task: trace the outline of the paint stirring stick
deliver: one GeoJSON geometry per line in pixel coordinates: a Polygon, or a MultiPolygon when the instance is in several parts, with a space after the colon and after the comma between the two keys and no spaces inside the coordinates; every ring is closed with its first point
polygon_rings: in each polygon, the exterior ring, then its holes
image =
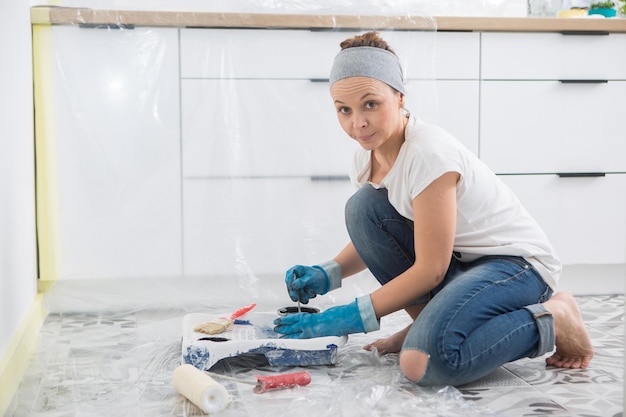
{"type": "MultiPolygon", "coordinates": [[[[298,297],[297,305],[298,311],[299,314],[301,311],[301,306],[299,296],[298,297]]],[[[294,281],[298,278],[297,273],[296,275],[295,270],[293,274],[294,276],[294,281]]]]}

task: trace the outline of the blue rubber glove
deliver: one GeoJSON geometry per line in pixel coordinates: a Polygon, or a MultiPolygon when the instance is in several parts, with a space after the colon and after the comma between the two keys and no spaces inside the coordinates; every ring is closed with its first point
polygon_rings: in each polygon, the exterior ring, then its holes
{"type": "Polygon", "coordinates": [[[287,315],[274,320],[275,332],[283,335],[282,338],[302,339],[329,336],[341,336],[349,334],[367,332],[380,329],[379,322],[375,315],[370,296],[366,295],[349,304],[330,308],[320,313],[314,314],[303,313],[287,315]]]}
{"type": "Polygon", "coordinates": [[[298,301],[306,305],[310,299],[315,298],[318,294],[322,295],[341,286],[341,269],[338,263],[334,261],[329,261],[322,264],[313,266],[307,266],[297,265],[291,268],[286,272],[285,281],[290,298],[295,302],[298,301]]]}

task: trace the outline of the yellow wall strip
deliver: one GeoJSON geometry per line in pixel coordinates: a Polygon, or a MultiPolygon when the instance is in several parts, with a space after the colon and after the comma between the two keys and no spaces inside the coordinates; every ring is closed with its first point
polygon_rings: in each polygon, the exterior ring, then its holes
{"type": "Polygon", "coordinates": [[[58,212],[57,159],[56,155],[54,101],[55,93],[54,89],[52,53],[52,27],[47,25],[33,25],[33,67],[35,118],[35,141],[36,163],[37,233],[39,249],[39,275],[40,281],[55,281],[58,277],[58,233],[59,217],[58,212]]]}
{"type": "Polygon", "coordinates": [[[31,359],[37,347],[38,343],[39,332],[47,315],[43,300],[44,295],[40,292],[35,298],[31,307],[27,313],[20,326],[14,334],[10,343],[4,355],[0,360],[0,415],[5,415],[24,375],[31,359]]]}

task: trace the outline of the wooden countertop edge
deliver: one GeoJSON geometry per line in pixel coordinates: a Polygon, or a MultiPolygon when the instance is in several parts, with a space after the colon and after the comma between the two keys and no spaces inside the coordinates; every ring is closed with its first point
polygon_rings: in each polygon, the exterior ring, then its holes
{"type": "Polygon", "coordinates": [[[607,19],[583,18],[461,17],[439,16],[434,17],[420,16],[368,16],[289,14],[196,12],[103,10],[43,6],[31,8],[31,23],[37,25],[54,25],[69,24],[179,27],[264,28],[359,29],[436,30],[443,31],[493,31],[516,32],[626,32],[626,19],[618,18],[607,19]]]}

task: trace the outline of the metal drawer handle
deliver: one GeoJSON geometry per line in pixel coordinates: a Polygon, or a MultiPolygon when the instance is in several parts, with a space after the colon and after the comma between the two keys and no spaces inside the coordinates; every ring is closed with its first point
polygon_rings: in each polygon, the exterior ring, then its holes
{"type": "Polygon", "coordinates": [[[313,175],[309,177],[311,181],[349,181],[350,177],[346,175],[313,175]]]}
{"type": "Polygon", "coordinates": [[[558,177],[561,178],[579,178],[598,177],[605,177],[607,173],[601,172],[581,172],[579,173],[573,172],[571,173],[557,173],[558,177]]]}
{"type": "Polygon", "coordinates": [[[560,79],[559,82],[563,84],[604,84],[608,83],[608,80],[604,79],[560,79]]]}
{"type": "Polygon", "coordinates": [[[327,78],[310,78],[309,80],[310,82],[319,83],[325,83],[329,82],[329,79],[327,78]]]}
{"type": "Polygon", "coordinates": [[[607,31],[562,31],[561,34],[565,36],[609,36],[610,33],[607,31]]]}

